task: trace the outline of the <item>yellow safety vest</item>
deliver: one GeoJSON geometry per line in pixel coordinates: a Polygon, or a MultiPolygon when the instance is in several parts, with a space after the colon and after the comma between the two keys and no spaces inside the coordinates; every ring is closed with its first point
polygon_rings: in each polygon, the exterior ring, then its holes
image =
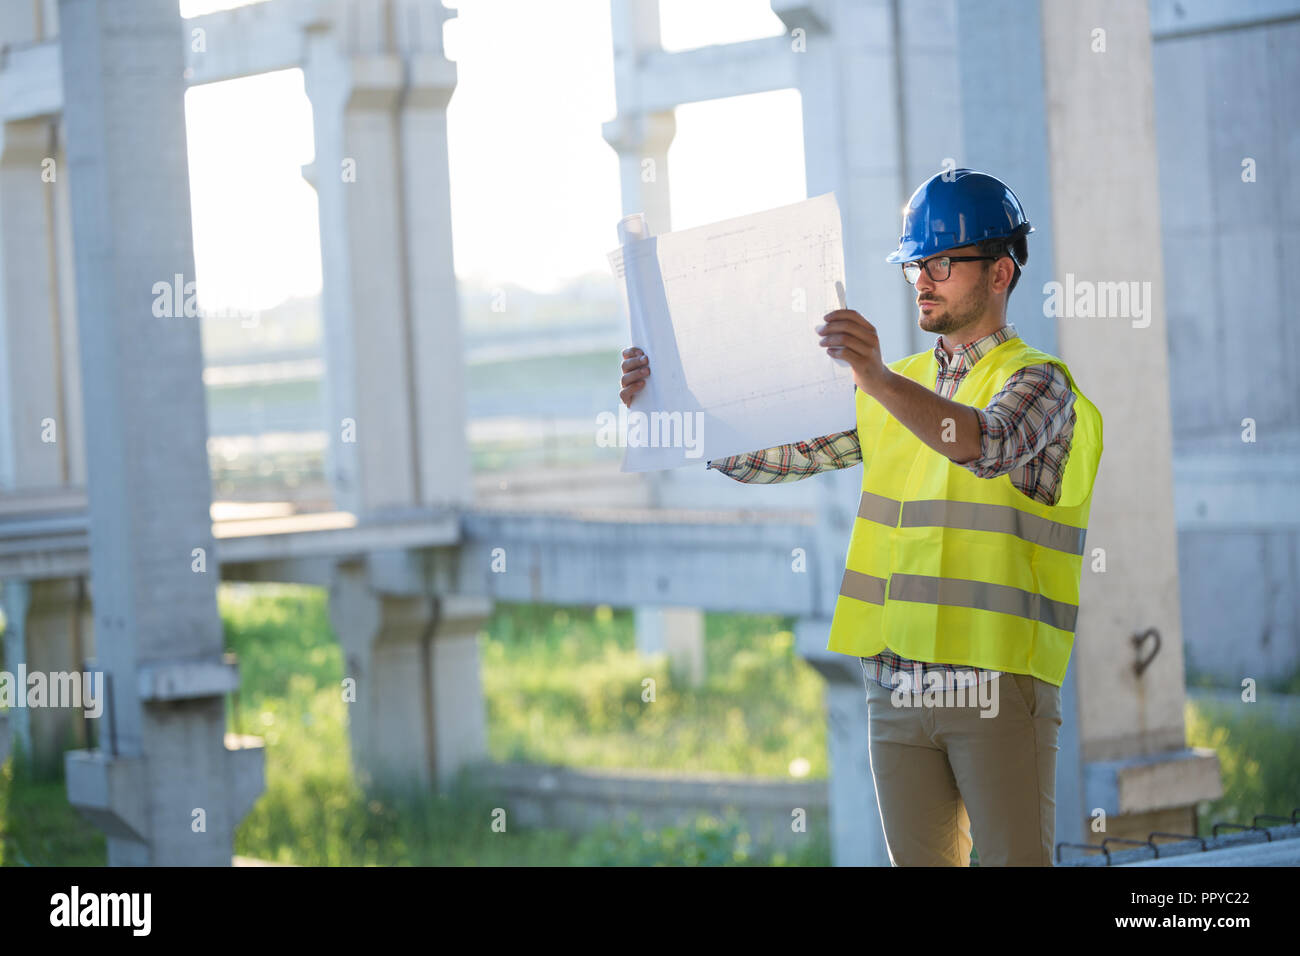
{"type": "MultiPolygon", "coordinates": [[[[984,409],[1014,372],[1029,365],[1054,362],[1066,373],[1075,396],[1076,419],[1059,502],[1050,506],[1030,498],[1013,485],[1008,474],[984,480],[926,445],[873,398],[856,389],[857,427],[864,463],[862,491],[830,632],[829,651],[867,657],[889,648],[903,657],[1033,675],[1058,687],[1064,680],[1076,626],[1085,537],[1094,481],[1103,446],[1101,415],[1078,387],[1064,362],[1013,337],[984,354],[966,374],[952,400],[984,409]]],[[[933,390],[939,363],[932,350],[889,363],[889,368],[933,390]]]]}

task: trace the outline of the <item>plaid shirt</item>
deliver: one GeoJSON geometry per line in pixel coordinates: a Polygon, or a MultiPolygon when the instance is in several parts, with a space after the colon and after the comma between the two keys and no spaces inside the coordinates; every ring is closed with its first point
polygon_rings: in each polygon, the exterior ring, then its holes
{"type": "MultiPolygon", "coordinates": [[[[985,409],[975,408],[981,429],[981,453],[972,462],[958,463],[980,478],[993,478],[1009,472],[1011,483],[1030,498],[1051,505],[1059,500],[1061,480],[1068,457],[1075,420],[1074,394],[1060,367],[1050,363],[1027,367],[1012,374],[985,409]]],[[[796,480],[826,471],[853,466],[863,461],[856,429],[707,462],[707,466],[743,483],[768,483],[796,480]]],[[[866,676],[889,689],[905,674],[914,692],[926,689],[925,675],[934,671],[942,675],[944,689],[953,689],[957,684],[992,680],[1001,674],[995,670],[911,660],[887,650],[860,659],[866,676]]],[[[939,366],[935,391],[950,400],[968,371],[992,348],[1017,335],[1014,326],[1007,325],[974,342],[954,347],[951,360],[937,339],[934,351],[939,366]]]]}

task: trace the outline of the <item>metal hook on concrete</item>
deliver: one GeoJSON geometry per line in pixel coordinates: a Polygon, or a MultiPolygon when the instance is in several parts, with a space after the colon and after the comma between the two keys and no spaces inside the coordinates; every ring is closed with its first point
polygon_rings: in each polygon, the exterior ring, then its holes
{"type": "Polygon", "coordinates": [[[1159,652],[1161,645],[1160,633],[1152,627],[1139,634],[1135,634],[1130,638],[1137,658],[1134,664],[1135,674],[1140,677],[1159,652]],[[1143,658],[1141,648],[1148,637],[1154,637],[1154,645],[1149,655],[1143,658]]]}

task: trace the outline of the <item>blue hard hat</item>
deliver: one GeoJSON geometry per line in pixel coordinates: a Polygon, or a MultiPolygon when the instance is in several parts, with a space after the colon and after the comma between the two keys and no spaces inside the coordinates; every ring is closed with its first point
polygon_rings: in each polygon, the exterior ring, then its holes
{"type": "Polygon", "coordinates": [[[886,258],[887,263],[900,263],[928,257],[947,250],[995,238],[1017,239],[1033,231],[1015,194],[1005,183],[990,175],[966,168],[958,168],[934,175],[915,190],[904,209],[903,229],[898,248],[886,258]]]}

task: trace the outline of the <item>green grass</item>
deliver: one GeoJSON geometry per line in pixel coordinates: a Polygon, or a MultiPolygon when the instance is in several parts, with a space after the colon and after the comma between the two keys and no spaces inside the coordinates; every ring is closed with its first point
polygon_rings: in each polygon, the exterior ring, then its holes
{"type": "Polygon", "coordinates": [[[824,779],[827,774],[822,679],[794,653],[790,621],[775,617],[706,615],[706,682],[698,689],[687,688],[684,675],[672,674],[666,658],[644,658],[636,652],[632,611],[531,605],[498,608],[482,646],[481,672],[488,713],[490,756],[496,760],[556,763],[588,767],[632,767],[692,772],[707,771],[789,779],[792,764],[805,769],[803,776],[824,779]]]}
{"type": "MultiPolygon", "coordinates": [[[[228,705],[228,729],[265,738],[267,789],[236,832],[234,853],[275,861],[317,865],[826,865],[831,858],[825,840],[812,837],[797,856],[769,854],[735,818],[699,818],[687,827],[650,829],[634,819],[582,835],[510,826],[502,833],[492,826],[495,801],[458,785],[444,796],[363,793],[352,780],[341,652],[329,626],[324,591],[304,587],[223,585],[219,597],[227,644],[239,656],[243,687],[228,705]]],[[[637,655],[631,611],[539,605],[499,605],[479,643],[491,759],[584,766],[725,772],[778,779],[825,779],[827,772],[822,679],[794,653],[789,618],[706,614],[707,681],[692,690],[664,659],[637,655]]],[[[1300,742],[1292,730],[1269,723],[1260,711],[1188,703],[1188,744],[1216,748],[1223,767],[1225,798],[1202,808],[1204,831],[1212,820],[1248,821],[1255,812],[1289,812],[1300,792],[1300,742]]],[[[0,864],[103,864],[104,838],[68,806],[61,780],[33,781],[13,759],[0,768],[0,864]]]]}
{"type": "Polygon", "coordinates": [[[103,866],[106,859],[106,843],[101,831],[86,822],[67,802],[65,786],[61,779],[33,779],[24,771],[25,763],[15,753],[0,766],[0,865],[36,865],[103,866]]]}
{"type": "MultiPolygon", "coordinates": [[[[1219,800],[1202,802],[1198,809],[1199,835],[1209,836],[1214,822],[1250,823],[1255,814],[1266,813],[1287,816],[1300,805],[1300,734],[1294,724],[1282,724],[1270,719],[1264,709],[1255,704],[1200,701],[1195,704],[1189,701],[1185,708],[1188,745],[1214,749],[1219,757],[1224,794],[1219,800]]],[[[1261,821],[1262,825],[1277,825],[1278,821],[1261,821]]]]}
{"type": "MultiPolygon", "coordinates": [[[[303,588],[222,588],[221,607],[229,645],[240,657],[244,689],[232,709],[232,729],[266,738],[268,789],[236,833],[236,854],[310,865],[500,865],[699,862],[744,864],[828,861],[829,848],[813,839],[799,861],[756,849],[737,821],[701,817],[689,827],[648,830],[631,821],[577,837],[557,831],[515,829],[500,833],[491,826],[496,802],[460,786],[443,798],[396,794],[367,797],[351,779],[345,707],[339,688],[343,674],[342,655],[327,625],[324,592],[303,588]]],[[[816,675],[790,654],[790,636],[772,619],[712,620],[710,637],[756,645],[741,655],[742,667],[711,682],[716,694],[683,695],[663,660],[643,661],[634,651],[631,615],[602,608],[500,607],[481,640],[484,683],[491,758],[587,766],[680,767],[787,773],[777,732],[820,723],[788,711],[795,697],[814,710],[821,705],[816,675]],[[761,659],[784,661],[799,672],[793,683],[801,692],[773,696],[780,676],[763,674],[761,659]],[[750,731],[735,702],[758,692],[750,731]],[[656,681],[655,703],[641,703],[643,679],[656,681]],[[723,714],[724,734],[693,725],[723,714]],[[746,737],[766,723],[758,749],[746,737]],[[670,740],[646,741],[662,733],[670,740]]],[[[815,731],[794,734],[804,748],[817,741],[815,731]]],[[[726,654],[712,649],[711,666],[721,669],[726,654]]]]}

